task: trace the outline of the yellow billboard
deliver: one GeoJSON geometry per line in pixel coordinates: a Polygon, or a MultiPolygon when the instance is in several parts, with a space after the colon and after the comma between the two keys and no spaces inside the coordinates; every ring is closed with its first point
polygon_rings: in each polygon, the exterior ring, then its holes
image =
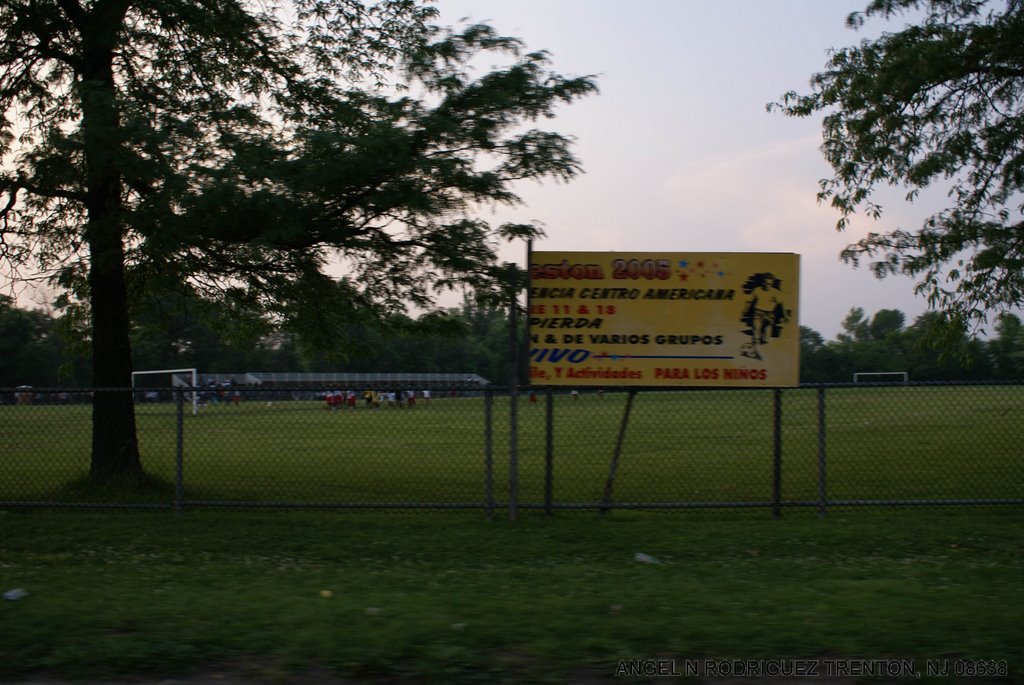
{"type": "Polygon", "coordinates": [[[530,385],[779,387],[799,385],[799,341],[798,306],[799,255],[786,253],[664,253],[535,251],[530,254],[528,301],[529,323],[529,371],[530,385]]]}

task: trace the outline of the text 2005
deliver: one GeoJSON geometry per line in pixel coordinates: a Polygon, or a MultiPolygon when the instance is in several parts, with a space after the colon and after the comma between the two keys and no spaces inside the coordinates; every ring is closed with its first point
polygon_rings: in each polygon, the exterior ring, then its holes
{"type": "Polygon", "coordinates": [[[634,259],[614,259],[612,263],[613,279],[631,279],[668,280],[671,276],[671,270],[670,261],[666,259],[648,259],[644,260],[634,259]]]}

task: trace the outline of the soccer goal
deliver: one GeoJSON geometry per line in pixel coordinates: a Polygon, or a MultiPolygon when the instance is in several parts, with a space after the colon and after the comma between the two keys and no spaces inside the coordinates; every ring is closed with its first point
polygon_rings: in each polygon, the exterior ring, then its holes
{"type": "Polygon", "coordinates": [[[907,371],[899,371],[897,372],[863,372],[853,373],[853,379],[854,383],[896,383],[907,384],[909,379],[907,371]]]}
{"type": "Polygon", "coordinates": [[[168,389],[178,387],[188,387],[193,389],[189,392],[193,415],[197,415],[199,403],[197,368],[189,369],[159,370],[138,371],[132,372],[132,387],[135,392],[136,401],[153,402],[170,399],[164,396],[168,389]]]}

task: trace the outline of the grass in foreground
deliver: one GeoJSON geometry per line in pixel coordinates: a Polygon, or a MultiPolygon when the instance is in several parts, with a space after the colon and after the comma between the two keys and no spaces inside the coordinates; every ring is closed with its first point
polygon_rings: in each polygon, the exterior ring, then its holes
{"type": "Polygon", "coordinates": [[[24,587],[29,596],[0,606],[0,679],[43,671],[81,678],[112,674],[177,673],[242,654],[270,658],[287,670],[320,663],[361,681],[380,676],[414,676],[418,682],[534,682],[585,669],[611,678],[620,659],[666,657],[792,658],[825,657],[975,658],[1007,661],[1012,680],[1024,678],[1024,628],[1016,608],[1024,605],[1024,511],[905,511],[833,513],[827,520],[788,514],[781,522],[742,513],[666,515],[617,512],[603,520],[589,514],[486,521],[478,514],[190,513],[178,519],[166,513],[1,513],[0,576],[5,589],[24,587]],[[635,552],[647,553],[665,563],[637,563],[635,552]]]}

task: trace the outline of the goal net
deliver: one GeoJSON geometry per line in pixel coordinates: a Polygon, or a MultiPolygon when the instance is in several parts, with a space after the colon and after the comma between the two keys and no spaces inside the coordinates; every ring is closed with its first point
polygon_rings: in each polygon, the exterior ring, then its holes
{"type": "Polygon", "coordinates": [[[899,371],[897,372],[859,372],[853,374],[853,383],[897,383],[906,384],[909,380],[907,371],[899,371]]]}
{"type": "Polygon", "coordinates": [[[198,392],[198,377],[197,368],[189,369],[136,371],[132,373],[132,382],[136,403],[149,403],[170,402],[174,400],[174,388],[187,388],[191,389],[186,393],[186,401],[191,402],[193,415],[198,414],[199,397],[198,392]]]}

